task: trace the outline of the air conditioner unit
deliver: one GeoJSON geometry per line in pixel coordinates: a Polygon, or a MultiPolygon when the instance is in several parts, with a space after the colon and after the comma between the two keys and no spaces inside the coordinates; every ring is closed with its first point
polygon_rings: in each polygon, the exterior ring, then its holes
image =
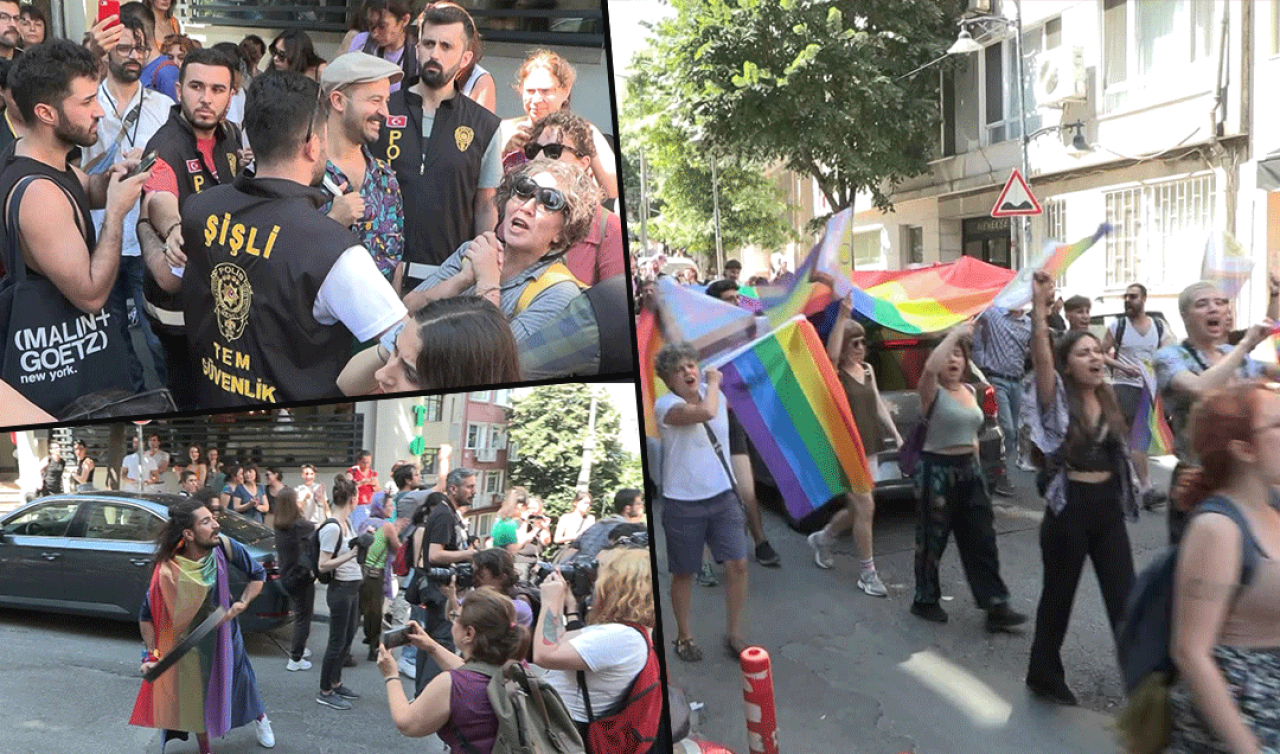
{"type": "Polygon", "coordinates": [[[1062,46],[1041,53],[1037,56],[1035,64],[1035,98],[1038,106],[1060,106],[1068,102],[1084,101],[1086,97],[1086,76],[1082,46],[1062,46]]]}

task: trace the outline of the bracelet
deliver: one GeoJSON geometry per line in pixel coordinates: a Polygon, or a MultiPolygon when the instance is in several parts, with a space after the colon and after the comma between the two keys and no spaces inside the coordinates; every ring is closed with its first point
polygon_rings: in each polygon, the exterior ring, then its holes
{"type": "Polygon", "coordinates": [[[154,649],[143,649],[141,655],[141,660],[143,663],[152,662],[158,662],[161,658],[160,653],[154,649]]]}
{"type": "Polygon", "coordinates": [[[478,289],[475,295],[478,297],[482,297],[493,291],[501,291],[501,286],[495,285],[493,286],[489,286],[482,289],[478,289]]]}
{"type": "Polygon", "coordinates": [[[173,230],[181,226],[182,222],[178,221],[173,224],[165,233],[164,238],[167,240],[170,235],[171,235],[173,230]]]}
{"type": "Polygon", "coordinates": [[[400,679],[397,675],[392,677],[386,677],[384,680],[385,683],[388,683],[392,681],[396,681],[400,679]]]}

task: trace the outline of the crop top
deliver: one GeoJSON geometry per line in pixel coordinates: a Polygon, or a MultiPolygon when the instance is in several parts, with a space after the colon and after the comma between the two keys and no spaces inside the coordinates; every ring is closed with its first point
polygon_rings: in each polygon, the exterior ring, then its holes
{"type": "Polygon", "coordinates": [[[932,414],[929,419],[923,450],[927,452],[934,452],[956,446],[970,445],[976,441],[984,420],[984,415],[975,398],[972,404],[968,405],[963,404],[946,389],[939,384],[934,400],[936,405],[932,409],[932,414]]]}
{"type": "Polygon", "coordinates": [[[1064,460],[1067,470],[1081,472],[1114,472],[1115,468],[1112,451],[1119,441],[1110,433],[1108,423],[1103,419],[1093,434],[1087,440],[1072,447],[1070,443],[1065,444],[1064,460]]]}

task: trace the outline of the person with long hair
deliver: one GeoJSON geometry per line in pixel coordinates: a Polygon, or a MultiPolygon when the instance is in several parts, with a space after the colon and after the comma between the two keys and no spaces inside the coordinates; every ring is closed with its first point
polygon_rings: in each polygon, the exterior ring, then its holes
{"type": "Polygon", "coordinates": [[[1047,506],[1040,528],[1043,580],[1025,685],[1037,695],[1066,706],[1078,703],[1066,682],[1061,652],[1085,558],[1091,558],[1113,632],[1119,625],[1134,577],[1134,563],[1124,520],[1138,520],[1137,484],[1128,449],[1128,428],[1114,391],[1106,379],[1106,365],[1101,341],[1088,330],[1067,330],[1053,347],[1047,316],[1054,294],[1054,282],[1048,274],[1037,270],[1033,279],[1031,355],[1034,379],[1022,401],[1021,425],[1029,426],[1033,460],[1039,461],[1038,486],[1047,506]]]}
{"type": "Polygon", "coordinates": [[[186,739],[195,732],[201,754],[211,753],[210,740],[256,720],[258,741],[263,747],[272,748],[276,742],[259,693],[255,675],[247,655],[237,617],[244,612],[265,586],[266,572],[237,540],[221,537],[219,524],[211,511],[199,500],[188,499],[171,506],[166,524],[157,535],[152,575],[138,618],[144,645],[141,672],[146,673],[215,608],[224,608],[228,615],[211,637],[180,658],[175,665],[153,681],[143,681],[129,724],[163,729],[162,748],[172,738],[186,739]],[[230,593],[230,569],[234,567],[248,576],[243,592],[234,598],[230,593]]]}
{"type": "Polygon", "coordinates": [[[595,522],[596,518],[591,512],[592,499],[589,492],[585,490],[576,490],[573,497],[570,510],[560,516],[556,526],[552,541],[555,545],[566,545],[575,540],[595,522]]]}
{"type": "MultiPolygon", "coordinates": [[[[547,682],[558,692],[571,716],[584,732],[590,720],[578,679],[578,671],[583,672],[591,709],[598,717],[617,706],[647,662],[652,642],[650,634],[656,624],[651,567],[648,550],[627,548],[602,552],[590,610],[584,627],[579,630],[567,631],[567,623],[578,618],[577,601],[559,571],[553,572],[540,585],[542,607],[537,635],[533,643],[533,662],[547,670],[547,682]]],[[[596,754],[624,754],[620,752],[592,752],[596,754]]]]}
{"type": "Polygon", "coordinates": [[[915,559],[915,593],[910,612],[923,619],[942,623],[949,619],[940,602],[939,563],[953,530],[962,565],[977,606],[987,612],[986,627],[989,632],[1007,630],[1026,621],[1026,616],[1012,610],[1008,605],[1009,591],[1000,574],[992,505],[978,457],[978,437],[985,420],[974,389],[965,379],[970,373],[969,341],[973,332],[973,323],[967,321],[952,328],[927,359],[917,386],[921,402],[921,417],[930,416],[916,479],[918,506],[915,559]]]}
{"type": "Polygon", "coordinates": [[[316,54],[311,37],[305,31],[298,29],[287,29],[279,34],[268,46],[273,68],[278,71],[290,70],[302,74],[319,83],[327,63],[323,58],[316,54]]]}
{"type": "MultiPolygon", "coordinates": [[[[510,598],[515,602],[518,624],[531,630],[534,616],[531,602],[524,595],[517,595],[516,590],[519,580],[513,556],[505,549],[496,546],[477,551],[472,559],[474,588],[489,587],[510,598]]],[[[527,652],[521,651],[519,655],[524,656],[527,652]]]]}
{"type": "Polygon", "coordinates": [[[390,91],[395,92],[400,88],[401,80],[414,78],[420,70],[415,48],[417,43],[416,25],[412,23],[411,2],[407,0],[365,0],[359,12],[365,17],[365,29],[356,33],[346,45],[339,47],[340,53],[351,52],[363,52],[383,59],[400,67],[403,72],[403,78],[392,81],[390,91]]]}
{"type": "Polygon", "coordinates": [[[265,513],[269,511],[263,489],[258,480],[258,469],[253,463],[235,467],[236,473],[230,476],[227,487],[223,491],[223,505],[259,523],[264,521],[265,513]]]}
{"type": "Polygon", "coordinates": [[[272,515],[275,509],[275,499],[286,487],[283,481],[283,474],[277,467],[265,467],[266,483],[263,487],[262,494],[267,505],[267,509],[264,515],[264,522],[269,526],[273,525],[272,515]]]}
{"type": "Polygon", "coordinates": [[[1189,441],[1201,463],[1199,469],[1188,473],[1186,487],[1177,502],[1190,516],[1179,547],[1174,586],[1171,652],[1179,677],[1169,692],[1170,738],[1164,751],[1172,754],[1280,751],[1280,719],[1275,713],[1280,687],[1280,548],[1280,512],[1276,486],[1280,484],[1280,395],[1262,383],[1241,383],[1207,394],[1191,412],[1189,441]],[[1201,509],[1210,500],[1234,507],[1248,525],[1247,533],[1224,513],[1201,509]],[[1247,549],[1258,548],[1251,574],[1243,573],[1247,549]]]}
{"type": "Polygon", "coordinates": [[[478,589],[468,594],[459,609],[451,586],[443,589],[451,607],[451,636],[459,655],[436,642],[415,620],[409,623],[409,641],[421,652],[427,653],[444,671],[434,677],[411,702],[399,678],[396,657],[384,646],[379,645],[377,665],[384,675],[391,717],[399,733],[414,738],[437,734],[454,751],[476,754],[491,754],[498,733],[499,719],[488,699],[487,690],[489,675],[462,666],[469,661],[499,666],[519,657],[520,649],[527,641],[527,630],[517,622],[516,607],[510,598],[488,587],[478,589]]]}
{"type": "Polygon", "coordinates": [[[190,470],[196,474],[198,488],[202,488],[206,485],[209,475],[209,465],[205,462],[200,446],[193,443],[188,448],[186,462],[174,461],[174,470],[180,474],[184,470],[190,470]]]}
{"type": "Polygon", "coordinates": [[[354,533],[349,520],[357,496],[355,484],[341,473],[334,478],[331,490],[331,511],[336,521],[322,524],[319,530],[320,553],[318,567],[321,572],[333,572],[333,580],[327,585],[326,594],[330,617],[329,637],[323,660],[320,681],[320,692],[316,698],[317,703],[339,710],[351,709],[350,700],[360,696],[342,683],[342,670],[356,632],[359,615],[358,608],[359,589],[362,582],[362,574],[357,559],[360,550],[354,545],[354,533]]]}
{"type": "Polygon", "coordinates": [[[207,467],[206,486],[213,490],[216,494],[220,494],[226,485],[227,477],[226,471],[223,467],[220,461],[220,450],[216,447],[210,446],[205,453],[207,461],[207,467]]]}
{"type": "MultiPolygon", "coordinates": [[[[886,448],[886,435],[892,436],[899,448],[903,442],[887,406],[879,393],[874,370],[866,360],[868,349],[866,329],[852,318],[852,294],[841,301],[836,321],[827,340],[827,351],[850,406],[870,469],[874,472],[878,466],[877,454],[886,448]]],[[[887,591],[875,568],[873,546],[874,499],[872,492],[852,492],[846,493],[846,506],[838,511],[823,529],[809,535],[808,542],[815,552],[815,563],[822,568],[831,568],[834,564],[829,545],[845,530],[852,528],[861,566],[858,587],[871,596],[887,597],[887,591]]]]}
{"type": "Polygon", "coordinates": [[[166,38],[176,35],[182,35],[182,29],[180,23],[173,13],[174,0],[145,0],[154,15],[153,38],[157,51],[163,54],[167,54],[165,42],[166,38]]]}
{"type": "MultiPolygon", "coordinates": [[[[286,574],[297,564],[316,525],[301,515],[296,491],[287,487],[274,496],[272,508],[279,573],[286,574]]],[[[289,671],[302,671],[310,669],[312,665],[308,660],[311,651],[305,646],[309,637],[315,597],[315,583],[308,577],[301,585],[291,589],[288,585],[282,582],[289,600],[293,629],[289,660],[285,668],[289,671]]]]}

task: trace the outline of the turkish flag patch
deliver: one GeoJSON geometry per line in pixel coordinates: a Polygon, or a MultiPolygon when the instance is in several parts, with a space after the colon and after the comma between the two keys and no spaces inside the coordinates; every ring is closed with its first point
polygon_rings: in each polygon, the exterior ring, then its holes
{"type": "Polygon", "coordinates": [[[191,159],[186,161],[186,164],[189,174],[199,174],[202,170],[201,162],[197,159],[191,159]]]}
{"type": "Polygon", "coordinates": [[[388,127],[393,128],[403,128],[407,127],[407,116],[403,115],[398,116],[392,115],[387,117],[386,122],[388,127]]]}

